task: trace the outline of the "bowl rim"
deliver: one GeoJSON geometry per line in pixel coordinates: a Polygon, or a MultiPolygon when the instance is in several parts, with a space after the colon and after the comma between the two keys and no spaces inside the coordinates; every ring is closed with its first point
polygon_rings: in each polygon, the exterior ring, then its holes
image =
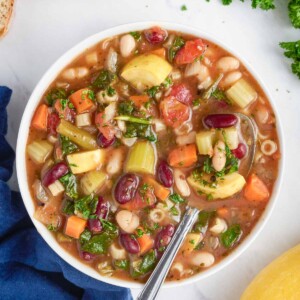
{"type": "Polygon", "coordinates": [[[200,37],[212,42],[218,45],[239,59],[254,77],[262,88],[271,104],[276,117],[278,138],[280,145],[281,157],[278,170],[278,176],[274,186],[271,198],[265,210],[256,224],[250,233],[237,248],[225,258],[214,266],[191,277],[183,280],[163,283],[163,287],[175,287],[194,283],[211,275],[219,271],[228,265],[243,253],[255,239],[262,230],[270,216],[273,209],[281,187],[284,169],[284,157],[285,151],[284,147],[282,126],[278,112],[269,90],[256,72],[246,60],[224,43],[212,35],[195,27],[185,25],[177,23],[154,21],[148,21],[144,22],[139,22],[129,23],[113,27],[99,32],[88,37],[74,46],[54,62],[38,82],[29,99],[23,114],[20,125],[17,139],[16,160],[17,177],[23,201],[27,211],[34,225],[39,233],[48,245],[65,261],[79,271],[95,279],[111,284],[127,288],[141,288],[145,284],[123,280],[117,278],[101,276],[96,270],[74,257],[61,247],[52,234],[44,225],[33,218],[34,208],[34,204],[28,187],[25,152],[30,122],[34,112],[42,96],[45,91],[53,81],[59,72],[69,64],[79,55],[84,51],[101,41],[112,36],[118,35],[132,31],[139,31],[154,26],[159,26],[168,30],[172,30],[200,37]]]}

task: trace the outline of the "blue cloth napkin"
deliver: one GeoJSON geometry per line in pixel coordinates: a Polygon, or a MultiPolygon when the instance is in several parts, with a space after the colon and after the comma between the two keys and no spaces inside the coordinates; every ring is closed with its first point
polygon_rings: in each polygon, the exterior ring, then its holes
{"type": "Polygon", "coordinates": [[[18,192],[11,191],[6,183],[12,175],[15,156],[14,152],[5,139],[5,135],[7,132],[7,118],[6,107],[9,103],[12,92],[9,88],[0,86],[0,299],[53,299],[57,300],[62,299],[110,299],[127,300],[132,299],[129,289],[121,288],[98,281],[87,276],[73,268],[61,259],[43,240],[33,225],[24,207],[21,196],[18,192]]]}

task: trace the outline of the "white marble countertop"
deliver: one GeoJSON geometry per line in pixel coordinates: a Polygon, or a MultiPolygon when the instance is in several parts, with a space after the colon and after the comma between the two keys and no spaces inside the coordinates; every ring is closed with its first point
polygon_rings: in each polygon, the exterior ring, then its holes
{"type": "MultiPolygon", "coordinates": [[[[279,42],[299,39],[300,34],[290,26],[287,14],[286,4],[278,4],[278,9],[271,12],[250,9],[250,1],[243,3],[239,1],[228,7],[222,6],[219,0],[211,0],[209,4],[204,0],[118,0],[110,1],[88,0],[51,0],[29,0],[25,1],[17,0],[15,15],[9,33],[0,43],[0,84],[8,86],[13,89],[13,96],[8,108],[9,118],[9,129],[8,140],[15,147],[20,120],[25,106],[33,89],[42,75],[56,59],[72,46],[88,36],[104,29],[117,25],[131,22],[151,20],[176,22],[193,26],[212,34],[239,53],[251,63],[268,87],[280,114],[286,143],[286,161],[284,181],[275,209],[269,221],[255,242],[234,262],[218,273],[195,284],[179,288],[165,289],[160,293],[158,299],[234,300],[239,298],[244,289],[259,270],[286,249],[300,242],[300,210],[299,187],[297,183],[300,165],[299,155],[300,141],[300,81],[290,72],[289,63],[282,55],[281,49],[277,46],[279,42]],[[181,11],[180,6],[187,4],[188,11],[181,11]]],[[[14,189],[18,188],[15,174],[9,183],[14,189]]],[[[133,291],[134,296],[139,291],[133,291]]]]}

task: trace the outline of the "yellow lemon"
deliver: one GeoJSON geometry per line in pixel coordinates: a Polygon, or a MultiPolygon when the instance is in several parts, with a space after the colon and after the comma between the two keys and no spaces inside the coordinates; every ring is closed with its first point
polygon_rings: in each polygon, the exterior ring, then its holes
{"type": "Polygon", "coordinates": [[[265,268],[258,274],[244,292],[240,300],[300,300],[300,244],[284,253],[265,268]]]}

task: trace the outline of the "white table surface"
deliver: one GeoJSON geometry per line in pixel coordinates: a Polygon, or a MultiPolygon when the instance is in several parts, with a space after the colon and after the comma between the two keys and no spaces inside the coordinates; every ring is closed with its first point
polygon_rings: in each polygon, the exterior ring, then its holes
{"type": "MultiPolygon", "coordinates": [[[[286,4],[280,4],[277,10],[270,12],[250,9],[250,4],[237,1],[229,7],[222,6],[218,0],[211,0],[210,4],[203,0],[115,0],[111,1],[91,0],[50,0],[17,0],[15,14],[9,33],[0,43],[0,84],[8,86],[13,89],[12,100],[8,107],[9,119],[8,141],[15,147],[20,120],[25,106],[33,89],[42,75],[58,57],[71,47],[86,37],[104,29],[117,25],[131,22],[151,20],[176,22],[196,27],[213,35],[234,49],[250,62],[267,85],[280,114],[286,143],[286,160],[284,181],[275,209],[269,221],[255,242],[234,262],[218,273],[193,285],[163,290],[157,299],[235,300],[239,298],[242,292],[256,273],[268,263],[285,250],[300,242],[300,217],[299,176],[300,162],[299,158],[300,140],[300,81],[290,72],[288,60],[284,59],[281,49],[277,46],[280,41],[296,40],[300,38],[300,32],[291,27],[287,15],[286,4]],[[188,11],[180,11],[182,4],[187,4],[188,11]]],[[[18,189],[15,173],[9,184],[14,188],[18,189]]],[[[138,291],[133,291],[133,296],[137,295],[138,291]]]]}

